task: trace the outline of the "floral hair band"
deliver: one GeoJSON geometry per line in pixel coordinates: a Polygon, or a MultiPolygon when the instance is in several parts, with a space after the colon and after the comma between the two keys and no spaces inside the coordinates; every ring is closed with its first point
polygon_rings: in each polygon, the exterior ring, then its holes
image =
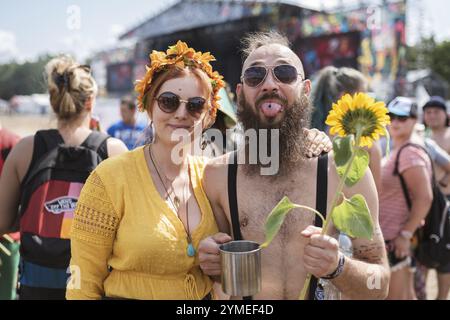
{"type": "Polygon", "coordinates": [[[213,97],[212,102],[212,107],[209,111],[210,117],[215,118],[219,106],[218,102],[220,99],[219,90],[225,86],[222,76],[217,71],[213,71],[210,61],[215,61],[214,56],[209,53],[196,52],[193,48],[189,48],[186,42],[178,41],[176,45],[170,46],[166,52],[153,50],[150,56],[151,63],[150,66],[146,66],[146,75],[141,79],[136,81],[135,90],[138,94],[138,107],[139,111],[144,111],[146,107],[145,101],[148,90],[152,83],[153,78],[156,73],[168,67],[173,65],[181,69],[188,67],[195,67],[203,71],[207,74],[211,81],[213,97]]]}

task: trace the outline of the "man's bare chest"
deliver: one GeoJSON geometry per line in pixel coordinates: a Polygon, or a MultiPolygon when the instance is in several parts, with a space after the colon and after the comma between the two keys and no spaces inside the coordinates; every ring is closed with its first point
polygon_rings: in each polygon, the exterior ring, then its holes
{"type": "MultiPolygon", "coordinates": [[[[253,240],[262,243],[264,240],[264,226],[268,216],[272,210],[285,195],[294,203],[315,208],[316,188],[316,181],[315,177],[297,177],[293,176],[281,180],[259,179],[238,179],[237,190],[237,194],[239,214],[239,220],[242,236],[246,239],[253,240]]],[[[290,213],[286,216],[285,220],[280,229],[277,242],[290,242],[299,237],[299,233],[309,225],[314,224],[314,214],[310,211],[303,209],[292,209],[290,213]]]]}

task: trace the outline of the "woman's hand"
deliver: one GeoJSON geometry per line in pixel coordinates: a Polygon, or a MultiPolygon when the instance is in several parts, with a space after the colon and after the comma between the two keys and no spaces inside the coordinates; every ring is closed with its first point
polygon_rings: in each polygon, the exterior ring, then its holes
{"type": "Polygon", "coordinates": [[[410,240],[402,236],[398,236],[398,237],[394,239],[395,252],[395,256],[400,259],[406,257],[410,255],[411,244],[410,240]]]}
{"type": "Polygon", "coordinates": [[[304,133],[306,138],[306,156],[311,158],[318,156],[323,152],[327,153],[327,152],[331,151],[332,147],[332,143],[329,137],[323,132],[316,129],[304,129],[304,133]]]}

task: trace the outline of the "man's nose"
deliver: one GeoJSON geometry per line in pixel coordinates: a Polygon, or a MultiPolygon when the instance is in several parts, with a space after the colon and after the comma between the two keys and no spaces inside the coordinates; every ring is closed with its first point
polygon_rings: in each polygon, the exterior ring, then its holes
{"type": "Polygon", "coordinates": [[[262,85],[261,89],[265,92],[271,92],[278,91],[279,89],[279,82],[275,78],[272,71],[271,70],[267,70],[268,73],[262,85]]]}

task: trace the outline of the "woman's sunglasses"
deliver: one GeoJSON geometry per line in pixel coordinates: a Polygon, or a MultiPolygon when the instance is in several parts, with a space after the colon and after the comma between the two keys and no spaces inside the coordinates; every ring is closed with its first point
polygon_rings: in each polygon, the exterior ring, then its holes
{"type": "Polygon", "coordinates": [[[399,122],[404,122],[411,117],[405,116],[401,116],[390,113],[388,114],[391,120],[391,121],[396,120],[401,121],[399,122]]]}
{"type": "Polygon", "coordinates": [[[182,100],[177,94],[170,92],[161,93],[157,99],[158,105],[161,110],[166,113],[174,113],[179,107],[181,103],[186,103],[186,108],[190,115],[197,117],[204,111],[206,104],[206,99],[199,97],[193,97],[186,100],[182,100]]]}
{"type": "Polygon", "coordinates": [[[250,87],[256,87],[263,83],[267,76],[269,70],[271,70],[272,74],[276,80],[282,83],[286,84],[290,84],[296,81],[299,75],[301,75],[294,66],[286,64],[281,65],[273,66],[252,66],[246,69],[240,80],[250,87]]]}

